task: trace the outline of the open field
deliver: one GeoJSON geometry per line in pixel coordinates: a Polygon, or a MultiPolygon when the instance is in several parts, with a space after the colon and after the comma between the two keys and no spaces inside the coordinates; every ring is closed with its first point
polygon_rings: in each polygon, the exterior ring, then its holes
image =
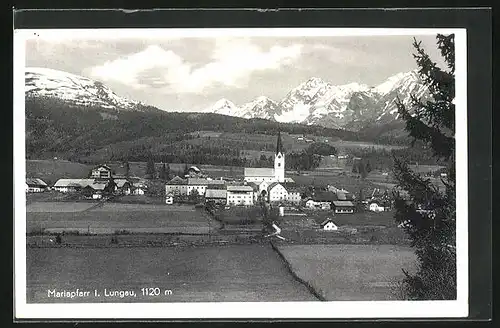
{"type": "Polygon", "coordinates": [[[372,142],[355,141],[351,141],[337,140],[335,141],[329,141],[328,143],[336,148],[341,151],[347,151],[348,149],[357,148],[370,148],[390,150],[396,149],[400,149],[407,148],[404,146],[389,145],[370,143],[372,142]]]}
{"type": "MultiPolygon", "coordinates": [[[[50,203],[39,203],[35,206],[38,211],[28,211],[26,215],[27,219],[27,232],[44,230],[48,232],[77,231],[81,233],[104,234],[113,233],[118,230],[125,230],[129,232],[181,233],[207,233],[209,229],[208,219],[212,221],[204,211],[194,209],[193,207],[158,205],[124,204],[107,204],[80,212],[56,211],[47,211],[47,209],[53,208],[54,204],[50,203]]],[[[211,223],[212,227],[218,225],[215,221],[211,223]]]]}
{"type": "Polygon", "coordinates": [[[96,202],[32,202],[26,206],[26,212],[29,213],[35,212],[44,213],[49,212],[49,213],[72,212],[79,212],[90,209],[90,208],[94,207],[99,204],[96,202]]]}
{"type": "Polygon", "coordinates": [[[398,300],[400,296],[398,292],[397,284],[403,277],[402,268],[411,272],[416,271],[416,256],[411,248],[391,245],[286,245],[277,247],[289,263],[293,271],[301,278],[313,286],[316,291],[330,301],[350,301],[398,300]]]}
{"type": "Polygon", "coordinates": [[[311,225],[315,218],[319,220],[330,218],[334,221],[337,226],[347,226],[354,227],[373,226],[396,227],[397,225],[394,218],[394,211],[375,212],[367,211],[361,212],[357,212],[350,214],[334,214],[330,211],[314,210],[304,210],[304,212],[308,216],[284,216],[283,218],[284,224],[293,226],[295,225],[302,226],[311,225]]]}
{"type": "Polygon", "coordinates": [[[317,300],[303,285],[295,281],[276,252],[267,244],[238,246],[217,247],[131,248],[27,248],[27,303],[72,302],[195,302],[272,301],[312,301],[317,300]],[[85,298],[66,299],[48,298],[48,289],[67,290],[77,289],[92,291],[97,288],[100,297],[90,296],[85,298]],[[104,288],[108,290],[134,290],[137,297],[104,297],[104,288]],[[146,287],[157,287],[161,289],[160,296],[143,296],[140,289],[146,287]],[[164,295],[169,289],[172,294],[164,295]]]}

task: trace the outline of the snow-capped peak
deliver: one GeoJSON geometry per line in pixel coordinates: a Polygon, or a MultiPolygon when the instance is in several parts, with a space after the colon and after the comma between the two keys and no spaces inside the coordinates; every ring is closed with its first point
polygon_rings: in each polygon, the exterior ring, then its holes
{"type": "Polygon", "coordinates": [[[413,83],[420,81],[420,78],[417,70],[411,70],[413,71],[399,73],[390,77],[385,81],[374,88],[373,92],[374,91],[380,94],[387,94],[394,90],[403,86],[408,86],[413,83]]]}
{"type": "Polygon", "coordinates": [[[47,68],[37,67],[26,67],[25,72],[25,94],[33,96],[45,96],[59,98],[71,104],[89,106],[95,106],[119,110],[123,109],[127,110],[136,109],[140,103],[119,96],[101,82],[93,80],[89,78],[66,72],[47,68]]]}
{"type": "Polygon", "coordinates": [[[209,112],[226,115],[234,116],[238,116],[237,114],[238,108],[235,104],[227,99],[223,98],[219,100],[213,105],[214,106],[208,108],[207,111],[209,112]]]}

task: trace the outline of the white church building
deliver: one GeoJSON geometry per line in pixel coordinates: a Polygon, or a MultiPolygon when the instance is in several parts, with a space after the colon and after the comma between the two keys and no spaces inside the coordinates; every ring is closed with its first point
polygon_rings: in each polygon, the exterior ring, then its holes
{"type": "Polygon", "coordinates": [[[275,152],[274,168],[244,168],[244,180],[247,182],[253,182],[259,185],[262,182],[267,182],[268,185],[274,182],[285,183],[285,155],[283,149],[280,132],[278,133],[276,153],[275,152]]]}

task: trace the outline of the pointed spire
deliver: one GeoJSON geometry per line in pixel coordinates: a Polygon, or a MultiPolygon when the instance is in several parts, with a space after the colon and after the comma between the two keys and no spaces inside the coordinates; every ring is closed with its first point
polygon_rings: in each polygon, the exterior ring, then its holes
{"type": "Polygon", "coordinates": [[[278,131],[277,146],[276,150],[276,154],[281,153],[283,154],[284,153],[282,144],[280,131],[278,131]]]}

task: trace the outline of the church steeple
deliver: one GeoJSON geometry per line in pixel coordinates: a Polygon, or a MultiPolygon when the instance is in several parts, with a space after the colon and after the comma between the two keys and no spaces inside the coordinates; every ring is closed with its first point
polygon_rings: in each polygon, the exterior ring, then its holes
{"type": "Polygon", "coordinates": [[[282,144],[280,131],[278,131],[277,145],[276,150],[276,154],[280,153],[283,154],[284,154],[283,148],[282,144]]]}
{"type": "Polygon", "coordinates": [[[281,135],[279,130],[278,134],[277,143],[274,166],[275,176],[276,181],[281,183],[285,181],[285,156],[282,144],[281,135]]]}

